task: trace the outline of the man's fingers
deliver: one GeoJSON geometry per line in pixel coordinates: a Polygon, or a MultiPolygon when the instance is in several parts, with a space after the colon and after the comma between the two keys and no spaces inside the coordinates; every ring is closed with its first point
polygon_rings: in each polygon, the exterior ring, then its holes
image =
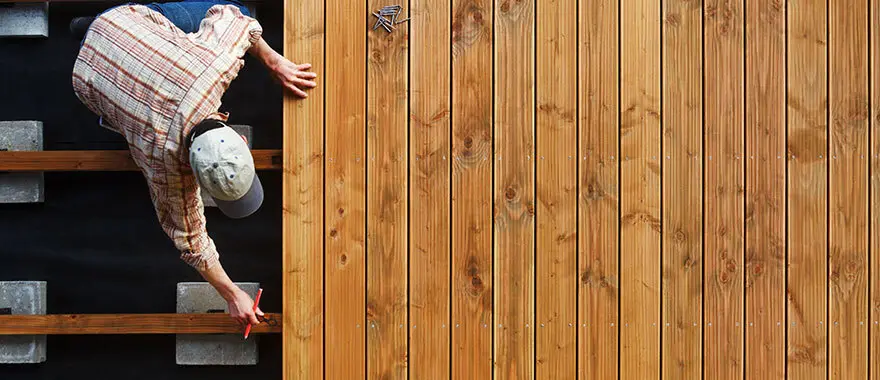
{"type": "Polygon", "coordinates": [[[300,70],[309,70],[312,66],[311,64],[307,63],[299,65],[296,67],[300,70]]]}
{"type": "Polygon", "coordinates": [[[260,323],[256,315],[257,314],[249,314],[248,317],[249,323],[256,325],[260,323]]]}
{"type": "Polygon", "coordinates": [[[300,97],[305,98],[308,96],[304,91],[295,86],[292,85],[288,87],[293,93],[300,97]]]}
{"type": "Polygon", "coordinates": [[[256,312],[256,316],[257,315],[261,317],[265,316],[264,315],[264,312],[258,307],[256,312]]]}
{"type": "Polygon", "coordinates": [[[317,73],[311,72],[307,72],[301,71],[303,72],[298,73],[298,75],[300,78],[307,79],[313,79],[317,78],[317,73]]]}
{"type": "Polygon", "coordinates": [[[312,88],[316,87],[317,85],[315,82],[306,80],[304,79],[298,79],[296,80],[298,81],[294,82],[300,86],[312,88]]]}

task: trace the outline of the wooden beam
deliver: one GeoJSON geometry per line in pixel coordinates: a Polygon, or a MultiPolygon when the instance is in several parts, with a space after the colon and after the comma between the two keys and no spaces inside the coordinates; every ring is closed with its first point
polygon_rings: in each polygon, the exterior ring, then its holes
{"type": "MultiPolygon", "coordinates": [[[[139,171],[127,150],[111,150],[109,151],[52,151],[28,152],[18,151],[14,152],[0,151],[0,172],[65,171],[139,171]]],[[[282,165],[281,150],[254,150],[252,152],[257,169],[281,170],[282,165]]]]}
{"type": "MultiPolygon", "coordinates": [[[[218,334],[225,333],[234,334],[243,333],[244,328],[224,313],[213,313],[209,314],[86,314],[64,315],[0,315],[0,336],[5,335],[107,335],[130,334],[218,334]]],[[[267,314],[264,319],[280,322],[270,326],[268,322],[252,326],[251,333],[279,333],[282,329],[280,323],[283,319],[281,314],[267,314]]]]}

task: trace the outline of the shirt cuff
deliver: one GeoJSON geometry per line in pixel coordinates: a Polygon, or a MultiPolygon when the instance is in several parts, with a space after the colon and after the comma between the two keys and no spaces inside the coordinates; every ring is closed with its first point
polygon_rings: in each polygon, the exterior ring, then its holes
{"type": "Polygon", "coordinates": [[[205,271],[209,269],[219,262],[219,254],[212,240],[208,238],[208,242],[200,252],[186,251],[182,252],[180,258],[189,265],[200,271],[205,271]]]}

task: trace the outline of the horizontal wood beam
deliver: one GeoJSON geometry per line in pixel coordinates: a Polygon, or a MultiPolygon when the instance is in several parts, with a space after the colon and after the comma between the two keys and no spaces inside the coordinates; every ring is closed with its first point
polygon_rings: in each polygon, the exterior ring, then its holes
{"type": "MultiPolygon", "coordinates": [[[[65,171],[139,171],[127,150],[96,151],[61,151],[17,152],[0,151],[0,172],[65,171]]],[[[252,151],[257,170],[280,170],[282,166],[281,150],[256,150],[252,151]]]]}
{"type": "MultiPolygon", "coordinates": [[[[109,335],[132,334],[219,334],[223,333],[236,334],[244,332],[244,327],[240,325],[226,313],[211,313],[209,314],[86,314],[64,315],[0,315],[0,335],[109,335]]],[[[281,333],[282,314],[267,314],[265,319],[277,321],[272,327],[268,322],[252,326],[251,333],[281,333]]]]}

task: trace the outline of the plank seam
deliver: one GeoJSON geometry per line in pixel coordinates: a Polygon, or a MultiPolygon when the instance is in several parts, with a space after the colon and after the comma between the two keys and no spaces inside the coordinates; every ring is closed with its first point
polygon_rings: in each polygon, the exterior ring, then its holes
{"type": "Polygon", "coordinates": [[[746,281],[747,259],[747,237],[748,233],[747,229],[745,216],[748,212],[748,178],[746,154],[748,150],[748,103],[747,99],[748,83],[748,64],[747,60],[748,42],[748,0],[742,0],[742,27],[743,33],[742,56],[743,78],[742,76],[743,99],[743,109],[742,152],[743,194],[742,198],[744,217],[742,223],[742,271],[741,275],[742,285],[742,332],[742,376],[744,380],[746,379],[747,369],[747,326],[746,319],[748,306],[747,297],[746,281]]]}
{"type": "MultiPolygon", "coordinates": [[[[829,321],[831,305],[830,269],[831,261],[829,256],[830,252],[831,235],[830,210],[831,192],[830,161],[825,159],[826,189],[825,225],[826,229],[825,249],[826,307],[826,314],[825,321],[829,321]]],[[[826,121],[826,136],[824,157],[827,157],[830,152],[831,136],[831,121],[830,116],[831,110],[830,97],[831,93],[830,82],[831,71],[830,60],[831,47],[830,32],[832,20],[830,16],[831,11],[830,0],[826,0],[826,23],[825,28],[827,49],[825,54],[826,62],[826,73],[825,77],[826,83],[826,107],[825,111],[826,121]]],[[[831,344],[829,322],[825,327],[826,365],[825,364],[826,379],[830,378],[831,368],[831,344]]]]}
{"type": "MultiPolygon", "coordinates": [[[[789,279],[788,272],[790,246],[789,241],[790,228],[788,187],[789,181],[789,169],[788,160],[784,160],[785,168],[784,167],[785,177],[784,182],[785,186],[784,207],[784,237],[781,241],[785,242],[784,254],[783,277],[784,286],[783,291],[787,293],[789,288],[789,279]]],[[[787,94],[789,87],[789,24],[788,9],[789,1],[785,0],[784,13],[785,24],[784,33],[784,62],[783,67],[784,93],[787,94]]],[[[788,370],[788,344],[789,340],[788,335],[788,315],[789,309],[786,304],[783,308],[783,345],[784,349],[783,362],[783,375],[785,379],[789,379],[788,370]]],[[[789,110],[787,104],[787,95],[783,106],[784,114],[784,139],[785,137],[784,147],[788,147],[789,127],[789,110]]]]}
{"type": "MultiPolygon", "coordinates": [[[[621,257],[622,253],[621,240],[621,214],[622,210],[621,171],[622,166],[618,161],[617,168],[617,219],[618,223],[617,228],[617,266],[618,300],[617,304],[618,308],[615,323],[619,326],[621,321],[622,295],[621,286],[622,282],[621,277],[621,257]]],[[[623,0],[617,0],[618,7],[617,12],[618,19],[617,26],[617,50],[618,54],[617,61],[618,68],[617,87],[617,147],[615,154],[619,159],[621,148],[621,137],[620,133],[621,121],[621,90],[622,70],[621,66],[622,48],[622,33],[621,28],[622,22],[621,9],[623,0]]],[[[621,374],[622,334],[618,333],[617,338],[617,379],[621,380],[621,374]]]]}

